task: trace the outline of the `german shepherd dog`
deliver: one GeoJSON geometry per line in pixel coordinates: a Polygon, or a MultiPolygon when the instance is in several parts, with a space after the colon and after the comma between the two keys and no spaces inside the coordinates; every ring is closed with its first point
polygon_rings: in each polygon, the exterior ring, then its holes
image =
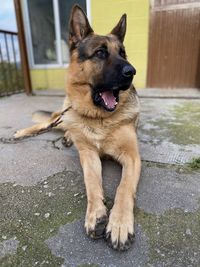
{"type": "MultiPolygon", "coordinates": [[[[126,31],[126,13],[122,16],[118,23],[108,35],[103,36],[95,34],[83,10],[76,4],[72,9],[69,24],[70,63],[68,69],[66,96],[63,108],[69,110],[62,117],[62,122],[56,127],[63,129],[65,133],[64,137],[68,144],[72,140],[79,152],[80,160],[83,170],[87,196],[87,208],[85,220],[85,227],[87,235],[93,238],[105,237],[111,246],[115,249],[120,250],[124,250],[128,249],[133,241],[134,235],[134,216],[133,212],[137,186],[140,177],[141,163],[136,134],[139,112],[139,102],[135,89],[131,83],[136,72],[135,68],[128,62],[123,43],[126,31]],[[100,157],[104,155],[109,155],[122,165],[122,174],[121,181],[118,187],[112,209],[108,217],[107,209],[104,202],[104,195],[102,185],[102,169],[100,157]]],[[[50,117],[42,116],[36,125],[26,129],[20,130],[15,134],[16,138],[27,136],[38,133],[42,129],[49,126],[55,119],[59,118],[61,112],[55,112],[50,117]]]]}

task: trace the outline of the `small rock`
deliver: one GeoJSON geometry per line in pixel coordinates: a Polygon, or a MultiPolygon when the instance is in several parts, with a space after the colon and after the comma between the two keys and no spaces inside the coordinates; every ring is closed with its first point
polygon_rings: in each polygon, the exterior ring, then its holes
{"type": "Polygon", "coordinates": [[[46,213],[44,216],[45,218],[49,218],[50,217],[50,213],[46,213]]]}
{"type": "Polygon", "coordinates": [[[159,254],[160,254],[160,250],[159,249],[155,249],[155,251],[159,254]]]}
{"type": "Polygon", "coordinates": [[[27,245],[23,246],[22,245],[22,250],[25,251],[26,251],[27,247],[27,245]]]}
{"type": "Polygon", "coordinates": [[[2,239],[6,240],[7,238],[7,236],[3,235],[2,234],[2,239]]]}
{"type": "Polygon", "coordinates": [[[79,195],[81,193],[75,193],[74,196],[75,197],[79,195]]]}
{"type": "Polygon", "coordinates": [[[44,180],[44,184],[47,184],[49,182],[45,181],[44,180]]]}
{"type": "Polygon", "coordinates": [[[71,212],[67,212],[67,215],[69,215],[73,212],[69,211],[71,212]]]}
{"type": "Polygon", "coordinates": [[[55,194],[51,192],[49,192],[48,195],[50,197],[54,196],[55,194]]]}
{"type": "Polygon", "coordinates": [[[49,186],[45,184],[43,187],[46,188],[50,187],[49,186]]]}
{"type": "Polygon", "coordinates": [[[34,213],[35,216],[39,216],[41,214],[39,213],[34,213]]]}
{"type": "Polygon", "coordinates": [[[191,231],[188,227],[186,230],[186,234],[188,235],[192,235],[191,231]]]}

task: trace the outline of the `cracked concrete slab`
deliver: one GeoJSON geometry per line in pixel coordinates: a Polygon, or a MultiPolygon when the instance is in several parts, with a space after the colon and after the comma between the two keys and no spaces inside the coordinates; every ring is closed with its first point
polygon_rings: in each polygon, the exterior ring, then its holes
{"type": "Polygon", "coordinates": [[[133,249],[125,253],[120,253],[110,249],[106,244],[104,240],[95,241],[88,238],[83,231],[83,220],[81,220],[61,227],[60,228],[57,235],[45,241],[45,242],[51,250],[54,255],[61,257],[65,259],[63,265],[72,267],[81,266],[94,264],[95,266],[110,267],[114,267],[118,266],[122,267],[143,266],[148,262],[148,246],[147,239],[139,226],[136,229],[136,237],[135,241],[133,245],[133,249]]]}
{"type": "MultiPolygon", "coordinates": [[[[0,266],[53,266],[110,266],[114,267],[123,266],[150,266],[155,267],[166,266],[175,267],[200,266],[200,249],[199,245],[200,233],[200,214],[199,197],[200,193],[199,170],[195,170],[186,164],[191,158],[200,156],[200,103],[196,90],[194,99],[168,99],[168,92],[163,92],[167,99],[153,98],[141,98],[141,118],[138,132],[143,162],[142,172],[138,190],[135,211],[135,221],[136,237],[134,245],[128,252],[118,253],[110,249],[104,240],[92,241],[87,238],[84,232],[84,217],[86,206],[86,199],[82,173],[77,152],[74,146],[66,149],[61,143],[62,133],[55,131],[16,142],[12,140],[12,134],[18,129],[31,125],[31,113],[38,109],[51,110],[58,110],[62,105],[62,96],[49,96],[48,92],[41,96],[27,97],[22,94],[0,99],[0,200],[1,204],[0,221],[0,255],[4,255],[0,260],[0,266]],[[15,244],[14,254],[6,253],[1,244],[15,244]]],[[[120,180],[121,166],[110,160],[103,160],[103,182],[109,210],[112,206],[115,192],[120,180]]]]}
{"type": "Polygon", "coordinates": [[[61,151],[53,146],[52,141],[36,139],[35,140],[32,138],[12,144],[0,144],[1,159],[0,163],[1,177],[0,182],[15,182],[16,184],[31,185],[35,184],[53,174],[65,170],[74,170],[81,169],[77,154],[77,152],[73,149],[66,149],[61,151]]]}
{"type": "Polygon", "coordinates": [[[137,207],[143,210],[148,213],[157,214],[157,215],[162,214],[168,210],[176,208],[181,209],[186,212],[194,212],[198,210],[200,206],[199,205],[200,187],[199,185],[200,181],[200,177],[199,172],[187,172],[183,170],[180,166],[168,166],[164,165],[156,166],[156,164],[152,164],[143,162],[142,173],[137,195],[137,207]]]}
{"type": "Polygon", "coordinates": [[[142,158],[145,160],[173,164],[183,164],[189,161],[194,157],[200,156],[200,114],[200,100],[164,99],[141,99],[141,105],[142,109],[138,133],[140,143],[142,158]]]}

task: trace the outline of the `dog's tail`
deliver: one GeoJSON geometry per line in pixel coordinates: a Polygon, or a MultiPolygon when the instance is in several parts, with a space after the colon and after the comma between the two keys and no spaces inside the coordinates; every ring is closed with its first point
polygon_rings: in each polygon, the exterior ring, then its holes
{"type": "Polygon", "coordinates": [[[32,121],[36,123],[39,123],[48,122],[52,117],[53,112],[47,111],[39,110],[35,112],[32,115],[32,121]]]}

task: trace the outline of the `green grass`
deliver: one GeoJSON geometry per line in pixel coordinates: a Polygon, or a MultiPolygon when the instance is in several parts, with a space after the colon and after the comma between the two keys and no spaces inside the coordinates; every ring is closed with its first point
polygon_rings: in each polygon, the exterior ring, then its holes
{"type": "Polygon", "coordinates": [[[23,82],[23,78],[21,69],[16,67],[14,63],[9,63],[5,61],[4,61],[0,63],[0,96],[10,94],[10,93],[22,91],[22,90],[24,87],[23,82]]]}
{"type": "Polygon", "coordinates": [[[200,169],[200,157],[196,157],[198,158],[194,158],[191,160],[192,161],[188,163],[188,165],[192,170],[196,170],[200,169]]]}

